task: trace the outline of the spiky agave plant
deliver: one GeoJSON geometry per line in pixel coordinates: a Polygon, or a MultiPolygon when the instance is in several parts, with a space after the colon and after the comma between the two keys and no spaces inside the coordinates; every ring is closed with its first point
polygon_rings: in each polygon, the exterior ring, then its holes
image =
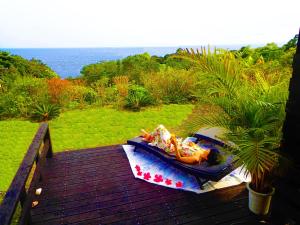
{"type": "Polygon", "coordinates": [[[143,106],[150,105],[152,101],[150,95],[148,91],[142,87],[135,85],[133,85],[129,91],[129,93],[125,100],[125,107],[134,111],[139,111],[143,106]]]}
{"type": "Polygon", "coordinates": [[[32,118],[40,122],[48,121],[55,118],[59,116],[60,112],[60,107],[56,105],[50,104],[51,103],[47,104],[42,104],[36,105],[34,109],[33,110],[32,118]]]}

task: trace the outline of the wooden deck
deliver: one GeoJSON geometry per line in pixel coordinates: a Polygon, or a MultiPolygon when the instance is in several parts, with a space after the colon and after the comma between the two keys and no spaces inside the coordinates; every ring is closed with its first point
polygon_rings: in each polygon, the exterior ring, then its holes
{"type": "Polygon", "coordinates": [[[132,174],[126,155],[121,146],[110,146],[106,147],[59,153],[55,154],[46,163],[42,173],[44,177],[48,177],[44,181],[36,183],[35,188],[43,188],[42,194],[32,200],[38,200],[39,204],[31,210],[33,224],[148,224],[236,224],[256,221],[255,217],[250,213],[247,207],[247,193],[244,185],[229,188],[199,195],[167,188],[151,184],[135,178],[132,174]]]}
{"type": "Polygon", "coordinates": [[[245,184],[197,195],[193,193],[167,188],[149,183],[135,178],[132,173],[125,153],[120,145],[70,151],[53,154],[48,124],[44,123],[39,128],[0,206],[0,225],[9,225],[14,217],[17,206],[21,203],[21,210],[16,210],[20,213],[19,224],[38,224],[42,225],[53,224],[143,224],[199,224],[203,225],[222,224],[287,224],[291,225],[299,223],[300,213],[299,209],[300,195],[300,188],[294,191],[289,184],[280,188],[283,195],[278,191],[274,198],[270,215],[260,218],[252,214],[248,209],[248,198],[245,184]],[[42,187],[42,194],[37,196],[34,191],[42,187]],[[39,201],[35,208],[31,206],[34,201],[39,201]]]}

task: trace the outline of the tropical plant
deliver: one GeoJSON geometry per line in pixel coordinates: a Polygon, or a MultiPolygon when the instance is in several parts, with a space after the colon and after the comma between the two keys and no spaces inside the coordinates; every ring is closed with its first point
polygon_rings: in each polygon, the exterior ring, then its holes
{"type": "Polygon", "coordinates": [[[58,105],[50,104],[38,104],[33,108],[32,119],[33,119],[40,122],[44,121],[48,121],[55,118],[59,116],[60,112],[60,108],[58,105]]]}
{"type": "Polygon", "coordinates": [[[125,107],[134,111],[138,111],[142,108],[141,107],[153,104],[153,101],[149,93],[144,87],[136,85],[132,85],[129,90],[129,93],[125,100],[125,107]]]}
{"type": "Polygon", "coordinates": [[[247,169],[246,175],[251,174],[251,182],[253,189],[259,192],[264,192],[270,185],[269,181],[270,175],[277,165],[279,157],[278,151],[281,135],[281,129],[282,119],[279,115],[276,115],[275,109],[279,109],[275,105],[269,103],[265,105],[258,101],[252,100],[241,99],[233,106],[223,101],[222,108],[225,112],[208,118],[202,118],[202,121],[205,126],[221,127],[226,129],[225,137],[236,144],[235,148],[231,149],[238,159],[238,164],[241,165],[247,169]]]}
{"type": "MultiPolygon", "coordinates": [[[[251,187],[258,192],[265,192],[270,188],[270,184],[273,172],[278,168],[280,156],[278,150],[281,137],[281,130],[285,114],[284,110],[288,91],[287,90],[288,78],[286,77],[276,80],[270,79],[263,74],[258,72],[250,79],[242,73],[243,71],[228,67],[236,59],[226,60],[220,60],[224,56],[199,54],[190,53],[186,53],[185,57],[191,54],[191,59],[199,64],[202,82],[207,84],[207,89],[205,95],[205,102],[216,106],[220,109],[220,113],[207,116],[199,115],[187,128],[197,130],[200,126],[225,128],[224,138],[235,143],[235,147],[228,149],[236,155],[238,164],[243,166],[246,170],[246,175],[251,174],[251,187]],[[217,67],[216,62],[220,62],[217,67]],[[216,59],[211,58],[216,57],[216,59]]],[[[204,97],[203,92],[200,97],[204,97]]]]}
{"type": "Polygon", "coordinates": [[[238,157],[238,164],[246,168],[246,175],[251,174],[251,184],[254,190],[261,192],[266,191],[270,186],[270,176],[278,165],[280,155],[278,151],[281,135],[281,128],[283,121],[283,107],[273,102],[272,103],[249,98],[235,98],[233,102],[226,99],[219,99],[215,102],[224,112],[207,118],[200,116],[196,122],[198,125],[213,127],[221,127],[226,129],[224,138],[235,143],[236,145],[233,149],[229,149],[238,157]]]}

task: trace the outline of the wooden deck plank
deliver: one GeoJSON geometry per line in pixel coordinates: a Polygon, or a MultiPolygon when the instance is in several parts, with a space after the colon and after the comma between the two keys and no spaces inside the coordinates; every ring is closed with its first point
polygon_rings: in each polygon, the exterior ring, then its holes
{"type": "Polygon", "coordinates": [[[236,222],[244,218],[252,218],[247,206],[247,195],[244,184],[203,194],[198,194],[176,190],[155,185],[134,178],[131,171],[126,155],[120,146],[109,146],[105,147],[66,152],[54,154],[52,159],[48,161],[43,171],[45,179],[35,186],[43,188],[42,195],[34,197],[39,201],[39,205],[32,209],[32,218],[33,224],[147,224],[220,224],[232,221],[236,222]]]}

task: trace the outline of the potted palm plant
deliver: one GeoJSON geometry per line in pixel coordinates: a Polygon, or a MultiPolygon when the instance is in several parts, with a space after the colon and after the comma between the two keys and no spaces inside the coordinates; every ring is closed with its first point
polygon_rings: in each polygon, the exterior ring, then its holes
{"type": "Polygon", "coordinates": [[[236,144],[229,149],[236,157],[238,166],[243,166],[246,176],[251,175],[251,182],[246,185],[249,192],[249,209],[254,213],[260,215],[268,214],[272,195],[275,191],[272,184],[277,175],[281,165],[282,157],[278,151],[281,135],[282,117],[278,106],[271,106],[271,104],[267,106],[256,100],[241,98],[235,99],[234,103],[223,107],[223,112],[215,116],[206,118],[201,118],[202,124],[210,126],[224,127],[226,132],[223,137],[236,144]]]}
{"type": "Polygon", "coordinates": [[[277,107],[265,106],[253,99],[247,99],[236,99],[234,104],[231,105],[224,108],[224,112],[212,118],[202,118],[202,120],[207,125],[216,126],[226,128],[226,132],[223,138],[226,138],[236,144],[230,150],[236,157],[238,166],[244,167],[245,175],[251,175],[251,182],[246,185],[249,191],[249,209],[254,213],[260,215],[264,215],[268,213],[272,196],[275,191],[272,185],[275,177],[280,166],[280,161],[281,157],[278,150],[281,137],[281,117],[277,107]]]}
{"type": "Polygon", "coordinates": [[[247,188],[249,191],[249,208],[254,214],[263,215],[268,214],[272,196],[274,194],[275,190],[272,184],[275,177],[275,172],[279,166],[279,160],[280,156],[277,150],[280,138],[270,137],[268,128],[263,127],[261,128],[255,128],[241,129],[238,131],[230,131],[227,135],[230,139],[234,141],[237,146],[234,151],[238,160],[237,162],[245,168],[245,174],[251,176],[251,182],[247,183],[247,188]]]}
{"type": "Polygon", "coordinates": [[[227,51],[219,52],[206,51],[202,49],[202,51],[183,51],[179,57],[190,60],[194,63],[199,73],[199,89],[195,91],[195,96],[197,96],[200,102],[212,105],[218,108],[218,112],[207,115],[200,115],[194,118],[192,122],[185,127],[189,130],[196,130],[204,126],[225,128],[224,138],[235,143],[235,147],[228,149],[236,155],[238,165],[244,167],[246,175],[251,175],[251,181],[247,186],[249,193],[249,209],[256,214],[264,215],[268,213],[270,204],[271,198],[274,193],[274,189],[272,183],[275,177],[275,173],[280,167],[281,157],[278,150],[281,137],[281,130],[285,114],[285,103],[287,98],[289,77],[285,76],[277,77],[272,74],[267,74],[262,67],[255,67],[256,70],[249,73],[245,72],[245,66],[242,59],[237,60],[239,56],[227,51]]]}

